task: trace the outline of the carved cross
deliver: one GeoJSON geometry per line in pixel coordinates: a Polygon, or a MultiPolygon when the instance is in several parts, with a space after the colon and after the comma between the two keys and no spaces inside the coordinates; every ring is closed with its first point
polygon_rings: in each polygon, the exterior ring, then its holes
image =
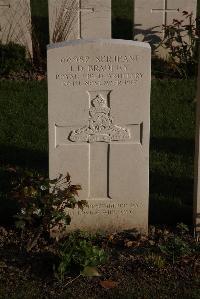
{"type": "MultiPolygon", "coordinates": [[[[78,16],[78,35],[79,33],[78,39],[82,39],[82,12],[94,13],[92,12],[94,12],[94,8],[82,8],[81,0],[77,0],[78,2],[78,7],[76,8],[78,16]]],[[[73,10],[71,9],[64,9],[67,11],[73,10]]]]}
{"type": "MultiPolygon", "coordinates": [[[[69,131],[68,135],[63,139],[63,143],[58,140],[56,142],[56,147],[63,145],[67,145],[75,143],[79,144],[88,144],[89,171],[88,192],[88,198],[92,199],[111,198],[109,187],[110,176],[109,172],[112,147],[116,145],[138,144],[142,144],[142,123],[138,124],[133,123],[124,125],[124,127],[119,124],[115,124],[115,121],[112,117],[112,112],[110,106],[110,95],[111,91],[94,91],[88,92],[89,96],[89,114],[88,125],[82,127],[78,127],[69,131]]],[[[56,126],[56,135],[59,139],[59,130],[66,130],[67,127],[62,127],[56,126]]]]}
{"type": "Polygon", "coordinates": [[[9,4],[0,4],[0,7],[9,7],[10,9],[11,5],[9,4]]]}
{"type": "Polygon", "coordinates": [[[10,9],[11,5],[9,4],[5,4],[5,1],[1,0],[0,1],[0,7],[9,7],[10,9]],[[2,3],[2,4],[1,5],[1,3],[2,3]]]}
{"type": "MultiPolygon", "coordinates": [[[[5,4],[4,1],[2,5],[1,3],[3,2],[1,1],[0,5],[0,9],[1,7],[5,7],[10,8],[12,6],[9,4],[5,4]]],[[[0,23],[0,31],[2,31],[2,28],[0,23]]]]}
{"type": "Polygon", "coordinates": [[[161,9],[157,9],[155,8],[151,9],[151,12],[154,13],[162,13],[163,15],[163,23],[166,27],[167,23],[167,17],[168,13],[176,13],[179,11],[178,7],[177,9],[169,9],[168,6],[167,0],[164,0],[163,4],[163,8],[161,9]]]}

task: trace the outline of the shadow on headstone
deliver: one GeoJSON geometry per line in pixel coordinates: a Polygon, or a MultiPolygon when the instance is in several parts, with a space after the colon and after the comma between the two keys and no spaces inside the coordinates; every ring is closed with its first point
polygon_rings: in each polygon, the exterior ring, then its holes
{"type": "MultiPolygon", "coordinates": [[[[136,40],[144,42],[147,42],[151,45],[152,51],[153,54],[156,48],[161,42],[162,41],[160,37],[156,34],[160,33],[161,29],[161,28],[159,25],[158,27],[150,28],[146,30],[140,29],[134,29],[133,27],[133,39],[136,40]]],[[[135,28],[136,26],[137,28],[142,25],[140,24],[135,24],[135,28]]]]}
{"type": "Polygon", "coordinates": [[[195,217],[193,218],[195,218],[197,223],[196,226],[196,231],[199,232],[200,232],[200,213],[196,213],[195,217]]]}

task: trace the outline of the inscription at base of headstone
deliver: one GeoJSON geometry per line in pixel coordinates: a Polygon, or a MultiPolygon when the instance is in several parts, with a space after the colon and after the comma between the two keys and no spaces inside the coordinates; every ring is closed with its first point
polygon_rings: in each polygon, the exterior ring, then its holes
{"type": "MultiPolygon", "coordinates": [[[[173,19],[176,19],[180,21],[184,19],[182,12],[186,11],[193,14],[193,20],[196,16],[196,12],[197,0],[147,0],[135,0],[134,15],[134,40],[146,41],[146,42],[150,43],[153,47],[157,47],[163,39],[165,33],[162,29],[162,25],[170,25],[173,23],[173,19]]],[[[156,50],[157,56],[166,57],[167,55],[167,50],[162,47],[158,47],[156,50]]],[[[186,20],[185,25],[188,25],[190,21],[188,17],[188,24],[186,20]]],[[[185,41],[187,41],[187,36],[185,36],[185,41]]]]}
{"type": "Polygon", "coordinates": [[[53,44],[48,47],[48,80],[49,102],[49,162],[50,178],[56,178],[60,174],[64,175],[69,172],[74,183],[82,185],[82,190],[79,197],[88,201],[88,206],[83,210],[77,209],[68,211],[72,217],[71,229],[103,230],[110,231],[136,228],[142,232],[147,232],[148,224],[149,164],[150,82],[150,64],[151,52],[148,44],[130,41],[114,40],[105,40],[80,40],[53,44]]]}
{"type": "Polygon", "coordinates": [[[92,38],[111,38],[111,0],[48,0],[49,8],[49,22],[50,42],[61,42],[67,40],[81,39],[92,38]]]}
{"type": "Polygon", "coordinates": [[[30,4],[30,0],[0,0],[0,41],[3,43],[13,42],[25,46],[28,55],[32,57],[32,36],[31,38],[32,33],[31,16],[30,4]]]}

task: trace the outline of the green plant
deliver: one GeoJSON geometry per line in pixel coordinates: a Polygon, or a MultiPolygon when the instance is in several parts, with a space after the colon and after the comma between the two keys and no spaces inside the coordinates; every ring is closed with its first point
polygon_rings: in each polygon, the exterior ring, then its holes
{"type": "Polygon", "coordinates": [[[92,272],[96,275],[97,272],[95,268],[90,267],[95,267],[105,262],[107,258],[105,251],[97,246],[93,245],[91,238],[81,232],[77,231],[69,235],[67,240],[61,245],[59,252],[59,264],[57,268],[56,277],[63,281],[65,274],[70,272],[75,269],[79,271],[83,275],[87,276],[88,270],[92,276],[92,272]]]}
{"type": "Polygon", "coordinates": [[[145,257],[145,261],[149,267],[157,268],[158,269],[162,269],[164,268],[166,263],[165,259],[161,256],[157,254],[153,253],[151,253],[146,256],[145,257]]]}
{"type": "Polygon", "coordinates": [[[36,245],[41,235],[47,235],[50,239],[50,233],[55,230],[59,233],[66,229],[66,226],[70,224],[71,218],[65,209],[74,209],[76,206],[81,209],[86,205],[86,201],[81,200],[77,200],[78,192],[81,188],[80,185],[72,185],[70,176],[68,173],[66,177],[60,175],[56,180],[50,180],[38,174],[26,173],[16,173],[14,185],[10,194],[10,196],[18,202],[20,206],[20,210],[15,217],[16,219],[16,227],[22,230],[31,232],[33,236],[28,242],[27,249],[30,250],[36,245]]]}
{"type": "Polygon", "coordinates": [[[20,72],[25,70],[29,70],[31,68],[31,64],[29,60],[26,57],[26,50],[24,46],[10,42],[8,44],[4,44],[0,43],[0,75],[7,75],[11,73],[12,72],[20,72]]]}
{"type": "Polygon", "coordinates": [[[183,223],[178,223],[176,227],[176,228],[178,232],[181,236],[187,235],[189,233],[189,229],[187,225],[183,223]]]}
{"type": "Polygon", "coordinates": [[[170,235],[165,241],[158,245],[159,248],[162,253],[170,260],[171,260],[173,264],[180,258],[185,256],[191,254],[191,247],[185,239],[183,238],[174,234],[170,234],[170,235]]]}
{"type": "Polygon", "coordinates": [[[163,39],[159,45],[168,50],[169,56],[169,63],[172,69],[178,72],[180,76],[186,78],[191,75],[194,71],[196,67],[198,62],[198,58],[197,43],[199,39],[199,34],[197,26],[199,22],[199,17],[196,19],[193,18],[193,14],[186,11],[182,11],[183,19],[181,20],[174,19],[171,25],[163,25],[163,29],[165,34],[163,39]]]}

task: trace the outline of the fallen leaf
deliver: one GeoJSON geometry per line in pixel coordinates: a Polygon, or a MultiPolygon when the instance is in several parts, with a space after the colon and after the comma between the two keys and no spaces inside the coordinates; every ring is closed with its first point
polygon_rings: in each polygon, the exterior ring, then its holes
{"type": "Polygon", "coordinates": [[[200,261],[198,260],[197,259],[194,263],[194,270],[195,272],[199,270],[200,270],[200,261]]]}
{"type": "Polygon", "coordinates": [[[118,283],[118,282],[110,280],[106,280],[104,281],[100,281],[100,285],[105,289],[111,289],[117,287],[118,283]]]}
{"type": "Polygon", "coordinates": [[[0,268],[7,268],[7,266],[5,262],[1,261],[0,262],[0,268]]]}
{"type": "Polygon", "coordinates": [[[43,75],[37,75],[36,79],[38,80],[36,81],[41,81],[45,79],[45,76],[43,75]]]}
{"type": "Polygon", "coordinates": [[[114,233],[108,236],[108,240],[110,241],[114,240],[114,239],[116,236],[116,234],[114,233]]]}
{"type": "Polygon", "coordinates": [[[155,241],[153,240],[149,240],[149,244],[152,246],[155,245],[155,241]]]}
{"type": "Polygon", "coordinates": [[[141,235],[140,240],[142,242],[144,242],[148,240],[148,236],[144,235],[141,235]]]}
{"type": "Polygon", "coordinates": [[[17,172],[15,168],[9,167],[11,168],[6,169],[10,172],[15,172],[16,173],[17,172]]]}
{"type": "Polygon", "coordinates": [[[169,235],[170,233],[170,231],[166,229],[164,229],[163,234],[164,235],[169,235]]]}
{"type": "Polygon", "coordinates": [[[128,248],[133,246],[133,242],[131,241],[127,241],[125,244],[126,248],[127,246],[128,248]]]}
{"type": "Polygon", "coordinates": [[[82,276],[93,277],[97,276],[97,277],[101,276],[101,275],[95,267],[91,267],[87,266],[88,267],[85,267],[81,273],[82,276]]]}
{"type": "Polygon", "coordinates": [[[129,247],[138,247],[140,244],[140,242],[136,241],[125,240],[125,245],[124,243],[125,247],[131,248],[129,247]]]}

